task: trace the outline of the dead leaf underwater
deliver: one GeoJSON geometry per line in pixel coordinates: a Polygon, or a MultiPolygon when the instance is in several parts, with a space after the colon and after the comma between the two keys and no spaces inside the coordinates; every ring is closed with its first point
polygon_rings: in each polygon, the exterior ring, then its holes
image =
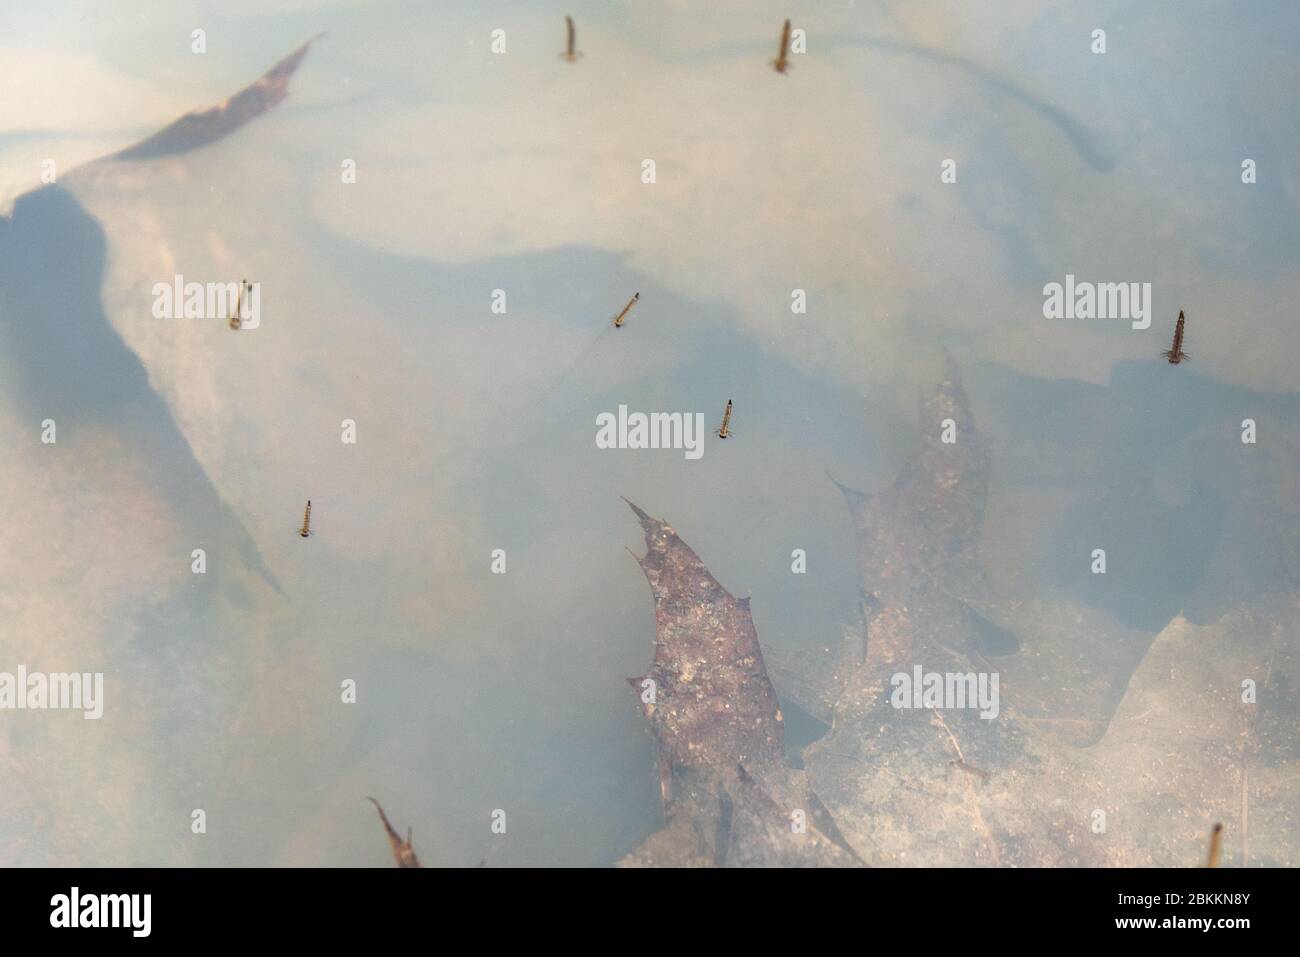
{"type": "Polygon", "coordinates": [[[421,866],[412,846],[412,837],[410,828],[405,839],[392,827],[382,807],[377,800],[372,797],[367,797],[377,809],[382,825],[388,838],[397,868],[420,868],[421,866]]]}
{"type": "Polygon", "coordinates": [[[643,677],[629,678],[657,740],[667,823],[621,862],[625,866],[692,866],[851,865],[859,862],[807,785],[804,774],[784,765],[783,719],[772,684],[768,678],[747,598],[736,599],[726,591],[671,526],[628,502],[642,524],[648,553],[639,561],[653,592],[657,634],[653,664],[643,677]]]}
{"type": "Polygon", "coordinates": [[[308,41],[272,66],[265,74],[230,98],[206,110],[188,113],[144,140],[104,159],[109,160],[144,160],[191,151],[217,141],[234,132],[249,121],[279,104],[288,94],[288,84],[317,37],[308,41]]]}
{"type": "Polygon", "coordinates": [[[654,594],[657,635],[653,665],[643,678],[631,679],[659,745],[667,822],[620,863],[625,866],[844,864],[960,866],[1191,866],[1201,862],[1213,824],[1224,821],[1224,863],[1295,865],[1300,823],[1291,793],[1300,763],[1300,721],[1294,701],[1300,609],[1293,596],[1265,608],[1240,609],[1203,628],[1176,617],[1155,639],[1053,593],[1027,599],[991,594],[975,559],[989,482],[990,446],[974,425],[956,366],[949,360],[943,381],[922,404],[923,446],[890,488],[872,497],[842,487],[854,518],[862,586],[862,616],[832,647],[777,656],[772,672],[791,700],[832,727],[803,751],[804,772],[787,767],[782,758],[782,718],[746,600],[731,597],[671,527],[632,505],[644,529],[648,552],[640,561],[654,594]],[[891,676],[920,667],[927,673],[999,674],[1001,707],[990,720],[973,708],[895,708],[891,702],[891,676]],[[955,443],[939,439],[945,419],[957,428],[955,443]],[[1243,682],[1252,682],[1259,703],[1243,702],[1243,682]]]}

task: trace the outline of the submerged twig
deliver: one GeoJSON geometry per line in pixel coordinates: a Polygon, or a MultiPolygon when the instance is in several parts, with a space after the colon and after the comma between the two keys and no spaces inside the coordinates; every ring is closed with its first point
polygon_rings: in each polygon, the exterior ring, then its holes
{"type": "Polygon", "coordinates": [[[955,736],[951,731],[942,715],[937,709],[931,712],[933,717],[946,734],[957,756],[956,760],[952,762],[956,767],[969,774],[978,778],[981,783],[986,783],[991,777],[990,772],[969,763],[965,759],[961,748],[955,736]]]}
{"type": "Polygon", "coordinates": [[[957,756],[958,763],[964,765],[965,763],[964,755],[957,740],[949,728],[941,713],[937,710],[932,710],[932,717],[946,734],[957,756]]]}

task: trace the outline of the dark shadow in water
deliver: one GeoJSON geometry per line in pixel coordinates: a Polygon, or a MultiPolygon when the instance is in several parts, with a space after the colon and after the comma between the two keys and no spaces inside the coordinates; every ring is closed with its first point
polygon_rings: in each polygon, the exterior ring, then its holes
{"type": "MultiPolygon", "coordinates": [[[[116,740],[104,748],[105,761],[133,760],[147,747],[151,757],[141,759],[150,776],[144,783],[105,777],[104,787],[123,787],[133,801],[112,823],[126,833],[158,836],[132,845],[125,858],[104,857],[112,842],[81,846],[81,862],[150,865],[175,863],[178,845],[157,822],[186,819],[194,800],[195,782],[219,780],[228,750],[221,736],[236,720],[253,664],[230,650],[243,647],[242,627],[225,609],[248,606],[246,569],[259,572],[274,585],[249,535],[223,502],[189,447],[162,398],[152,390],[144,367],[109,322],[99,299],[106,252],[105,232],[69,193],[54,185],[21,196],[11,217],[0,219],[0,401],[26,423],[22,440],[39,444],[42,419],[55,419],[58,443],[48,448],[89,492],[101,480],[137,473],[149,496],[167,504],[180,525],[157,528],[158,540],[136,543],[173,551],[174,573],[151,588],[146,602],[124,607],[116,594],[93,595],[94,607],[103,601],[111,614],[88,624],[95,636],[94,659],[109,662],[108,707],[142,709],[152,723],[149,742],[116,740]],[[192,547],[207,551],[207,574],[189,574],[192,547]]],[[[122,561],[119,535],[134,528],[140,517],[89,494],[83,503],[74,492],[58,527],[45,530],[63,549],[80,550],[86,568],[122,561]],[[95,508],[94,525],[109,530],[102,541],[85,541],[78,520],[95,508]]],[[[53,843],[39,850],[34,861],[59,860],[54,829],[41,835],[53,843]]],[[[34,500],[51,493],[38,485],[26,491],[34,500]]],[[[31,568],[33,577],[49,574],[46,568],[31,568]]]]}
{"type": "Polygon", "coordinates": [[[43,419],[55,419],[59,443],[74,443],[81,432],[106,431],[117,437],[130,455],[150,465],[156,489],[186,521],[198,541],[226,540],[250,567],[275,585],[250,536],[228,509],[196,459],[163,400],[152,389],[144,366],[109,323],[99,299],[107,245],[102,228],[67,191],[52,184],[20,197],[10,218],[0,218],[0,342],[7,370],[5,390],[20,415],[30,419],[34,437],[43,419]]]}
{"type": "Polygon", "coordinates": [[[813,716],[801,708],[791,700],[781,699],[780,706],[783,719],[785,759],[789,766],[798,769],[805,768],[802,753],[805,748],[824,737],[831,729],[830,725],[813,716]]]}
{"type": "Polygon", "coordinates": [[[974,640],[983,654],[994,657],[1013,655],[1020,651],[1021,643],[1015,634],[987,619],[968,605],[964,605],[965,611],[971,623],[974,640]]]}
{"type": "Polygon", "coordinates": [[[1155,631],[1180,612],[1199,625],[1212,622],[1227,609],[1288,587],[1285,576],[1294,546],[1287,541],[1296,520],[1296,503],[1286,495],[1286,441],[1276,442],[1278,434],[1300,422],[1300,395],[1258,392],[1216,382],[1191,368],[1154,359],[1117,362],[1107,385],[1033,377],[992,363],[973,367],[970,380],[981,405],[991,408],[1004,437],[1000,443],[1013,480],[1028,487],[1056,485],[1079,493],[1056,527],[1043,530],[1050,547],[1045,564],[1054,584],[1089,604],[1110,610],[1122,623],[1155,631]],[[1241,444],[1241,420],[1253,417],[1274,441],[1261,437],[1257,446],[1241,444]],[[1107,574],[1092,575],[1089,558],[1094,547],[1107,550],[1107,574]]]}
{"type": "Polygon", "coordinates": [[[1172,506],[1161,502],[1149,482],[1135,475],[1123,484],[1110,484],[1101,498],[1069,511],[1054,536],[1053,572],[1077,599],[1108,609],[1122,624],[1155,633],[1184,609],[1203,582],[1223,527],[1224,500],[1205,484],[1197,483],[1187,501],[1172,506]],[[1105,575],[1093,574],[1086,560],[1095,547],[1105,547],[1109,566],[1105,575]]]}

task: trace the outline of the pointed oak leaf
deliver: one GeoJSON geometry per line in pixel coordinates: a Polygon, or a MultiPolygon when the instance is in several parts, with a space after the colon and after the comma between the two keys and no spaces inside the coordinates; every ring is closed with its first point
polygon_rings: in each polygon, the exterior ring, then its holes
{"type": "Polygon", "coordinates": [[[683,542],[672,527],[629,503],[646,533],[647,554],[638,560],[653,591],[657,636],[653,663],[643,678],[632,679],[639,693],[645,678],[653,681],[652,694],[638,694],[669,767],[732,767],[738,763],[781,759],[783,730],[776,694],[768,678],[747,598],[736,599],[719,584],[691,548],[683,542]]]}
{"type": "Polygon", "coordinates": [[[822,804],[808,789],[806,775],[783,764],[783,721],[774,690],[768,678],[748,602],[730,595],[671,527],[629,502],[645,533],[648,554],[638,560],[650,584],[655,602],[656,634],[654,660],[645,677],[630,679],[657,740],[667,822],[621,862],[625,866],[847,865],[860,863],[822,804]]]}

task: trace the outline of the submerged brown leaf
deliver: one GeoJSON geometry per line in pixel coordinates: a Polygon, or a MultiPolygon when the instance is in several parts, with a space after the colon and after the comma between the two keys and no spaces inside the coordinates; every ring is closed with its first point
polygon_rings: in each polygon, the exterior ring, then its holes
{"type": "Polygon", "coordinates": [[[832,730],[803,753],[809,780],[867,863],[902,865],[1192,865],[1203,859],[1205,835],[1215,820],[1225,821],[1224,858],[1231,863],[1294,864],[1299,826],[1289,793],[1300,763],[1300,718],[1288,698],[1298,663],[1293,640],[1298,615],[1294,597],[1256,613],[1231,613],[1215,627],[1198,629],[1177,618],[1156,639],[1118,625],[1109,615],[1047,594],[1021,601],[992,595],[983,583],[975,556],[990,461],[951,363],[944,381],[923,407],[923,425],[934,434],[890,489],[873,498],[845,489],[857,526],[864,598],[863,633],[802,659],[810,668],[789,686],[830,722],[832,730]],[[895,708],[890,700],[892,676],[920,667],[929,672],[1001,675],[998,716],[984,721],[973,708],[895,708]],[[957,443],[944,446],[937,438],[942,418],[956,422],[957,443]],[[1244,703],[1244,680],[1258,688],[1259,704],[1244,703]]]}
{"type": "Polygon", "coordinates": [[[186,152],[202,147],[230,134],[252,119],[279,104],[288,95],[288,83],[317,37],[310,40],[271,67],[263,76],[225,101],[209,109],[188,113],[143,141],[109,156],[108,160],[142,160],[186,152]]]}
{"type": "Polygon", "coordinates": [[[644,676],[630,679],[656,738],[667,822],[621,863],[631,866],[732,866],[782,864],[852,864],[858,862],[816,796],[809,792],[804,774],[783,764],[783,721],[774,690],[767,675],[747,599],[737,599],[727,592],[671,527],[628,502],[642,524],[647,546],[647,556],[638,559],[654,595],[657,640],[652,666],[644,676]]]}
{"type": "Polygon", "coordinates": [[[396,864],[400,868],[417,868],[421,867],[411,842],[411,831],[408,827],[408,833],[405,841],[401,836],[390,824],[382,807],[377,800],[372,797],[366,798],[374,803],[389,841],[396,864]]]}
{"type": "Polygon", "coordinates": [[[657,637],[653,664],[644,677],[632,679],[668,767],[729,767],[739,763],[772,760],[782,756],[782,720],[775,693],[766,673],[747,598],[736,599],[723,588],[672,527],[629,503],[643,526],[648,552],[639,561],[654,594],[657,637]]]}

